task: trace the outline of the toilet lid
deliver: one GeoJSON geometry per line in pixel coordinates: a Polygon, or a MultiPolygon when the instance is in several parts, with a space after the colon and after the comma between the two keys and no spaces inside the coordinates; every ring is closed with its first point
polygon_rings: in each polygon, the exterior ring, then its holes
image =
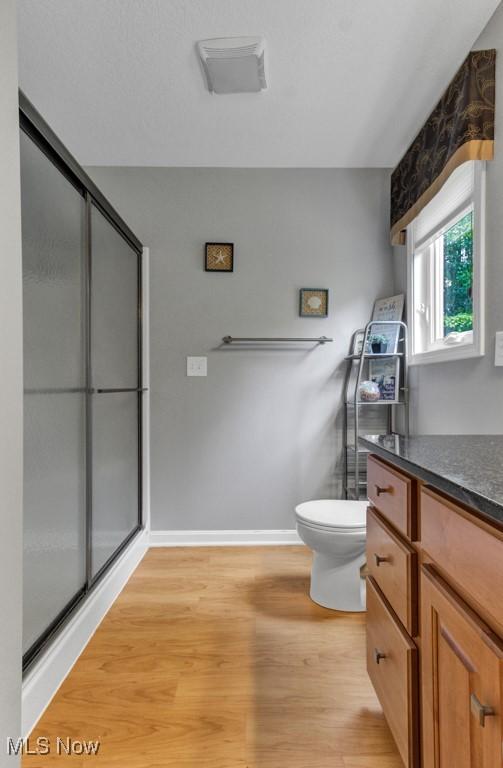
{"type": "Polygon", "coordinates": [[[314,525],[319,525],[327,528],[346,529],[358,529],[366,527],[366,510],[368,505],[366,501],[355,501],[326,499],[309,501],[298,505],[295,510],[298,519],[314,525]]]}

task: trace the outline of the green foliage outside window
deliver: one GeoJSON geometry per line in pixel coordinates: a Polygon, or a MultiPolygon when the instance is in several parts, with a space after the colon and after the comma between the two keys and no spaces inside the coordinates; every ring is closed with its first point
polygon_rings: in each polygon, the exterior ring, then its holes
{"type": "Polygon", "coordinates": [[[473,330],[473,308],[472,291],[473,269],[473,216],[471,212],[461,219],[444,234],[443,250],[444,256],[444,336],[453,331],[460,332],[473,330]]]}

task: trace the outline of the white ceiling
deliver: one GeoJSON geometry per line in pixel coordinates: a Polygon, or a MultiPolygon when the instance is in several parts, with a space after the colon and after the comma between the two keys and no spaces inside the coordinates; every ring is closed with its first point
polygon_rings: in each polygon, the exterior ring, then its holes
{"type": "Polygon", "coordinates": [[[396,164],[498,4],[496,0],[268,0],[19,0],[20,86],[83,165],[112,165],[306,167],[392,166],[396,164]],[[194,47],[198,39],[239,35],[264,35],[268,46],[266,72],[269,90],[260,94],[213,96],[206,92],[194,47]]]}

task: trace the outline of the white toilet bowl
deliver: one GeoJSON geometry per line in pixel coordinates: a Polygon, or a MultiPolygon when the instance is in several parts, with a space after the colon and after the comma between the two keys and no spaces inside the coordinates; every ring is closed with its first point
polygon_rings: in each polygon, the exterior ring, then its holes
{"type": "Polygon", "coordinates": [[[315,500],[300,504],[295,509],[298,533],[303,542],[313,551],[310,594],[312,600],[318,604],[334,610],[360,612],[365,610],[365,580],[360,578],[360,568],[365,563],[366,515],[367,502],[339,500],[315,500]]]}

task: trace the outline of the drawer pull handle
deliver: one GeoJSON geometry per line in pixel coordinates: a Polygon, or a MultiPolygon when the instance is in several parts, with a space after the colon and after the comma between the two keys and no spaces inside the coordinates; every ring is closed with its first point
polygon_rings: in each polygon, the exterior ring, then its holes
{"type": "Polygon", "coordinates": [[[386,659],[386,654],[385,654],[381,652],[377,650],[379,649],[374,649],[374,655],[375,663],[379,665],[382,660],[386,659]]]}
{"type": "Polygon", "coordinates": [[[390,493],[394,492],[392,486],[382,487],[376,484],[375,486],[377,497],[381,496],[383,494],[390,493]]]}
{"type": "Polygon", "coordinates": [[[390,560],[388,556],[381,556],[376,553],[374,553],[375,562],[377,567],[379,567],[383,563],[388,563],[390,560]]]}
{"type": "Polygon", "coordinates": [[[496,714],[494,708],[486,705],[481,704],[476,695],[472,694],[470,698],[470,704],[472,713],[476,716],[481,727],[485,727],[485,718],[496,714]]]}

